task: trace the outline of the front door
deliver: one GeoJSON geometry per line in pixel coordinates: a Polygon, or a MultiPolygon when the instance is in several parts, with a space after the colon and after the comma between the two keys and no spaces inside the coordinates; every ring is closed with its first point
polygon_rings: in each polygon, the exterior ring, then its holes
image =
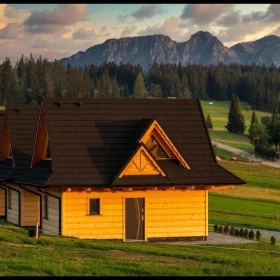
{"type": "Polygon", "coordinates": [[[126,198],[125,201],[125,240],[144,240],[144,219],[145,215],[144,210],[144,198],[126,198]]]}

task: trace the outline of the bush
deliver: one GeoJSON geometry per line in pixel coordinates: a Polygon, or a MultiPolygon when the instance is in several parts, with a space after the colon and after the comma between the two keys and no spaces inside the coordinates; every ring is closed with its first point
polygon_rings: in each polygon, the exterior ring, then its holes
{"type": "Polygon", "coordinates": [[[244,237],[247,238],[249,237],[249,233],[248,229],[245,229],[244,232],[244,237]]]}
{"type": "Polygon", "coordinates": [[[216,223],[214,226],[214,232],[218,232],[218,229],[219,227],[216,223]]]}
{"type": "Polygon", "coordinates": [[[253,230],[251,229],[249,233],[249,239],[253,240],[255,236],[255,234],[253,230]]]}
{"type": "Polygon", "coordinates": [[[256,233],[256,239],[259,241],[261,237],[261,234],[259,230],[257,230],[256,233]]]}
{"type": "Polygon", "coordinates": [[[238,236],[236,237],[240,236],[240,233],[238,228],[236,228],[235,231],[235,236],[238,236]]]}
{"type": "Polygon", "coordinates": [[[244,236],[244,229],[242,227],[239,232],[239,236],[242,237],[244,236]]]}
{"type": "Polygon", "coordinates": [[[220,224],[218,231],[220,232],[218,233],[223,233],[223,228],[220,224]]]}
{"type": "Polygon", "coordinates": [[[227,234],[229,233],[229,228],[227,224],[224,228],[224,233],[227,234]]]}
{"type": "Polygon", "coordinates": [[[271,242],[272,243],[270,244],[275,245],[276,241],[275,237],[273,236],[271,236],[271,240],[270,238],[271,242]]]}
{"type": "Polygon", "coordinates": [[[234,236],[235,234],[235,228],[232,226],[230,229],[230,235],[234,236]]]}

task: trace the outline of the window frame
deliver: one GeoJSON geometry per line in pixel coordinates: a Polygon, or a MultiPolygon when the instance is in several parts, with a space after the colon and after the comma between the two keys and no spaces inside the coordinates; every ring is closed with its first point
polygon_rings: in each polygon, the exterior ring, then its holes
{"type": "Polygon", "coordinates": [[[89,198],[88,201],[88,215],[91,216],[96,216],[101,215],[100,212],[100,198],[96,198],[97,197],[93,198],[89,198]],[[98,207],[97,211],[92,211],[91,206],[91,201],[93,200],[98,202],[97,207],[98,207]]]}
{"type": "Polygon", "coordinates": [[[44,195],[44,204],[43,204],[44,206],[43,211],[44,219],[48,220],[49,219],[48,212],[49,207],[48,206],[49,201],[48,200],[48,196],[46,195],[44,195]]]}

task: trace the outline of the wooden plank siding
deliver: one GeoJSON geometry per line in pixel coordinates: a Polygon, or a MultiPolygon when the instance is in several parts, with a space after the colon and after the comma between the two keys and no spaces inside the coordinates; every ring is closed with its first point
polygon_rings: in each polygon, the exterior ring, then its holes
{"type": "Polygon", "coordinates": [[[26,226],[36,226],[37,220],[39,223],[39,227],[40,225],[40,198],[39,196],[27,191],[23,190],[21,190],[21,226],[25,227],[26,226]]]}
{"type": "Polygon", "coordinates": [[[62,198],[62,213],[63,217],[62,221],[63,235],[91,239],[124,239],[124,198],[145,198],[145,239],[161,237],[191,237],[195,236],[199,237],[208,235],[207,229],[208,225],[207,216],[205,211],[207,202],[207,191],[182,190],[172,190],[142,191],[125,192],[118,191],[116,192],[77,192],[73,191],[69,192],[64,192],[62,198]],[[100,215],[88,215],[88,198],[100,198],[100,215]]]}
{"type": "MultiPolygon", "coordinates": [[[[52,235],[59,235],[59,201],[57,198],[47,195],[48,199],[48,218],[42,217],[41,228],[41,230],[43,234],[52,235]]],[[[43,198],[46,194],[41,194],[42,197],[41,202],[42,202],[41,209],[41,210],[43,214],[45,204],[44,206],[45,201],[43,198]]]]}
{"type": "Polygon", "coordinates": [[[3,216],[1,217],[5,216],[5,190],[1,188],[0,189],[0,217],[3,216]]]}
{"type": "MultiPolygon", "coordinates": [[[[7,221],[16,225],[19,225],[20,221],[19,212],[19,206],[20,208],[19,201],[19,196],[20,196],[19,192],[16,191],[11,189],[11,208],[8,208],[7,206],[6,219],[7,221]]],[[[6,199],[8,199],[8,190],[7,192],[6,199]]]]}

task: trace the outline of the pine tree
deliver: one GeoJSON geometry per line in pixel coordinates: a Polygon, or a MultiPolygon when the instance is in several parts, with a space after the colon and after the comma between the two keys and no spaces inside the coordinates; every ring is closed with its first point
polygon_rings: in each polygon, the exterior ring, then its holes
{"type": "Polygon", "coordinates": [[[134,84],[133,93],[134,97],[138,98],[142,98],[146,97],[146,91],[144,83],[144,79],[142,73],[140,72],[137,76],[134,84]]]}
{"type": "Polygon", "coordinates": [[[233,95],[232,98],[229,111],[228,118],[228,124],[225,126],[228,131],[232,133],[239,133],[243,134],[246,128],[245,123],[244,117],[242,113],[241,114],[240,103],[239,98],[233,95]]]}
{"type": "Polygon", "coordinates": [[[114,77],[111,82],[112,88],[112,97],[115,98],[119,98],[120,96],[120,89],[118,85],[118,81],[116,77],[114,77]]]}
{"type": "Polygon", "coordinates": [[[160,85],[158,84],[151,83],[150,86],[150,95],[154,97],[161,97],[162,95],[162,91],[160,85]]]}
{"type": "Polygon", "coordinates": [[[213,129],[213,126],[211,118],[209,114],[208,113],[206,120],[206,125],[208,129],[213,129]]]}
{"type": "Polygon", "coordinates": [[[258,120],[256,116],[255,111],[253,111],[250,124],[249,131],[248,130],[249,135],[248,136],[251,141],[253,141],[254,136],[255,138],[254,133],[254,128],[256,123],[258,123],[258,120]]]}

